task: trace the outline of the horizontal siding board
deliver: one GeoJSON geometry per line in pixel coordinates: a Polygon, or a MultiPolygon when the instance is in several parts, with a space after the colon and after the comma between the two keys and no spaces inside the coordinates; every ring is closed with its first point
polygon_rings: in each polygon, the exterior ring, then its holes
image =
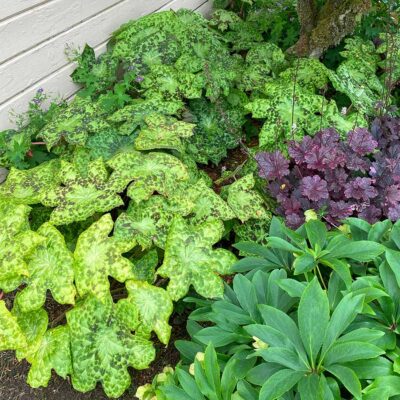
{"type": "MultiPolygon", "coordinates": [[[[137,6],[134,5],[134,1],[129,0],[117,4],[101,13],[66,32],[48,40],[26,52],[8,61],[0,66],[1,87],[0,96],[0,105],[27,88],[39,81],[44,77],[54,72],[68,64],[64,51],[67,43],[76,48],[81,47],[86,43],[93,47],[97,46],[108,38],[110,34],[129,18],[134,19],[139,16],[137,6]],[[25,67],[29,64],[29,68],[25,67]]],[[[147,11],[153,11],[159,7],[157,2],[154,6],[147,11]]]]}
{"type": "MultiPolygon", "coordinates": [[[[67,99],[74,95],[79,90],[79,86],[73,83],[70,77],[70,75],[75,68],[74,63],[70,63],[59,70],[38,82],[20,94],[14,97],[9,101],[0,106],[0,131],[6,129],[15,127],[13,121],[10,121],[10,112],[22,113],[27,111],[29,101],[31,101],[38,89],[41,88],[53,99],[58,99],[60,98],[67,99]]],[[[96,54],[100,54],[106,50],[107,42],[104,42],[95,49],[96,54]]]]}
{"type": "Polygon", "coordinates": [[[171,9],[176,10],[181,9],[179,8],[195,9],[199,7],[204,4],[205,0],[174,0],[169,3],[161,8],[160,11],[163,11],[171,9]]]}
{"type": "MultiPolygon", "coordinates": [[[[128,0],[56,0],[38,7],[34,8],[28,12],[6,20],[0,23],[0,41],[1,45],[0,58],[1,63],[22,52],[27,50],[44,41],[71,28],[76,25],[94,16],[109,7],[128,0]]],[[[129,0],[136,11],[136,15],[141,15],[161,6],[169,2],[166,0],[150,0],[137,2],[137,0],[129,0]]]]}
{"type": "Polygon", "coordinates": [[[199,12],[202,14],[206,17],[208,17],[211,15],[212,11],[212,3],[211,1],[207,1],[202,5],[195,10],[199,12]]]}
{"type": "Polygon", "coordinates": [[[18,14],[37,6],[41,4],[49,2],[54,0],[0,0],[0,21],[7,19],[16,14],[18,14]]]}
{"type": "MultiPolygon", "coordinates": [[[[76,46],[87,42],[93,46],[98,54],[106,50],[107,37],[122,23],[130,19],[138,18],[143,15],[158,10],[186,8],[191,8],[208,15],[212,7],[210,3],[204,3],[204,0],[145,0],[138,5],[137,0],[124,0],[115,5],[119,11],[118,16],[106,13],[111,12],[111,8],[104,11],[100,14],[92,17],[98,23],[93,27],[93,31],[85,30],[82,34],[76,33],[80,30],[78,26],[74,27],[67,32],[63,32],[53,38],[47,38],[47,40],[28,51],[26,59],[22,54],[4,65],[10,65],[14,62],[16,67],[19,60],[23,59],[24,63],[18,64],[19,68],[24,67],[27,71],[27,81],[22,85],[17,86],[20,92],[10,98],[0,105],[0,130],[14,127],[14,123],[10,121],[10,110],[21,114],[27,110],[28,104],[39,88],[43,88],[45,92],[53,97],[72,98],[79,87],[72,82],[70,75],[76,66],[72,63],[67,64],[64,54],[64,45],[73,41],[76,46]],[[40,59],[45,66],[40,74],[33,74],[33,68],[39,68],[40,59]],[[104,16],[117,19],[111,22],[102,20],[104,16]],[[130,4],[129,8],[119,8],[124,6],[130,4]],[[103,28],[102,24],[110,24],[103,28]],[[28,73],[32,73],[30,79],[28,73]],[[105,41],[98,44],[101,40],[105,41]]],[[[18,74],[10,75],[8,70],[7,77],[5,81],[4,69],[0,74],[0,93],[7,85],[8,91],[11,87],[4,82],[9,79],[18,79],[18,74]]],[[[82,22],[81,29],[89,27],[90,19],[82,22]]],[[[4,44],[0,44],[1,51],[4,44]]],[[[80,0],[84,2],[91,0],[80,0]]]]}

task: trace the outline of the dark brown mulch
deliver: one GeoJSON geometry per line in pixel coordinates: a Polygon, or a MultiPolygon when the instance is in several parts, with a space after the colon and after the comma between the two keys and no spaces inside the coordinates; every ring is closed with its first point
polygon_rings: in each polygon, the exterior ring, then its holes
{"type": "MultiPolygon", "coordinates": [[[[102,389],[100,384],[92,391],[88,393],[82,393],[75,391],[72,387],[69,379],[65,380],[54,374],[47,388],[32,389],[27,385],[26,380],[29,369],[29,365],[26,361],[18,362],[15,357],[14,352],[7,351],[5,352],[0,352],[0,400],[108,400],[102,389]]],[[[148,369],[141,371],[136,371],[131,368],[132,385],[119,400],[136,400],[135,394],[137,387],[151,382],[154,376],[158,373],[162,371],[165,366],[175,366],[179,360],[179,353],[175,348],[173,344],[175,340],[187,338],[186,327],[186,315],[173,315],[170,322],[172,326],[172,334],[170,344],[168,347],[156,342],[157,355],[155,360],[148,369]]],[[[57,305],[53,302],[48,302],[46,306],[51,322],[56,316],[63,324],[63,319],[58,318],[65,312],[65,307],[57,305]]],[[[10,308],[13,298],[13,293],[5,296],[6,303],[10,308]]]]}

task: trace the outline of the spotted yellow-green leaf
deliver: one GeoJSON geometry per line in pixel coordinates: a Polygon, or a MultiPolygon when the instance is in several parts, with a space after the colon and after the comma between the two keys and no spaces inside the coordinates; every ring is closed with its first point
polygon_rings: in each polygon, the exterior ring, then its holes
{"type": "Polygon", "coordinates": [[[101,383],[107,396],[117,398],[121,396],[131,383],[128,367],[132,367],[139,370],[144,369],[155,359],[155,351],[151,342],[141,337],[132,335],[130,328],[120,321],[111,298],[108,298],[102,302],[89,295],[85,300],[67,313],[67,320],[70,330],[73,367],[72,380],[73,387],[78,391],[85,392],[92,390],[96,387],[97,382],[101,383]]]}
{"type": "MultiPolygon", "coordinates": [[[[260,141],[260,146],[266,149],[274,150],[278,148],[287,153],[286,144],[287,140],[301,140],[305,134],[313,135],[322,128],[329,127],[335,127],[341,134],[346,134],[348,124],[344,123],[349,119],[340,113],[334,100],[327,101],[322,95],[315,94],[305,87],[301,86],[296,87],[295,96],[293,96],[293,82],[280,78],[266,83],[263,90],[264,98],[255,98],[245,106],[252,114],[254,118],[266,118],[259,135],[260,141]]],[[[361,116],[360,123],[364,120],[361,116]]]]}
{"type": "Polygon", "coordinates": [[[37,233],[46,239],[45,241],[37,247],[27,259],[29,275],[24,282],[26,286],[21,292],[18,297],[19,305],[22,311],[26,312],[38,309],[45,304],[47,290],[50,290],[53,297],[59,304],[74,304],[75,301],[76,291],[74,284],[73,257],[66,245],[63,235],[53,226],[49,223],[45,223],[38,229],[37,233]]]}
{"type": "Polygon", "coordinates": [[[151,284],[154,283],[156,276],[156,269],[159,262],[159,258],[158,254],[157,249],[153,248],[140,257],[133,259],[132,261],[134,264],[133,270],[134,272],[135,280],[145,281],[151,284]]]}
{"type": "Polygon", "coordinates": [[[140,126],[145,126],[145,122],[144,119],[150,114],[157,113],[165,115],[176,115],[179,110],[183,108],[183,103],[180,101],[166,101],[161,97],[153,97],[155,98],[143,99],[135,99],[134,102],[117,111],[108,118],[108,121],[116,123],[123,123],[118,127],[120,134],[129,135],[135,131],[140,126]]]}
{"type": "Polygon", "coordinates": [[[141,130],[135,141],[135,146],[137,150],[169,149],[183,151],[184,147],[181,141],[182,138],[187,138],[193,135],[194,124],[188,123],[183,121],[179,121],[174,118],[165,116],[158,114],[153,114],[146,117],[145,120],[147,126],[141,130]]]}
{"type": "Polygon", "coordinates": [[[167,239],[163,265],[158,269],[157,273],[164,278],[169,278],[169,282],[167,290],[173,300],[178,300],[186,295],[191,285],[201,295],[205,297],[222,297],[224,289],[222,279],[217,274],[228,274],[236,260],[235,254],[223,249],[212,250],[212,246],[220,240],[224,231],[224,227],[221,221],[214,219],[195,226],[191,226],[181,217],[176,216],[172,224],[167,239]]]}
{"type": "Polygon", "coordinates": [[[235,214],[226,202],[212,189],[208,187],[204,180],[200,179],[199,181],[181,194],[182,197],[187,196],[192,197],[194,205],[191,212],[191,221],[195,224],[201,223],[213,218],[219,219],[224,221],[236,218],[235,214]]]}
{"type": "Polygon", "coordinates": [[[159,195],[152,195],[149,199],[137,204],[132,201],[127,211],[118,217],[115,224],[114,235],[117,240],[127,240],[133,244],[139,244],[144,249],[150,248],[153,244],[161,248],[165,248],[166,237],[174,215],[180,215],[185,216],[189,214],[194,204],[192,203],[173,201],[159,195]]]}
{"type": "Polygon", "coordinates": [[[180,100],[183,98],[192,99],[201,97],[204,84],[204,79],[201,75],[179,70],[173,66],[157,64],[150,66],[150,73],[145,75],[141,86],[145,91],[145,97],[149,98],[161,96],[167,100],[180,100]]]}
{"type": "Polygon", "coordinates": [[[31,355],[28,361],[32,364],[28,374],[27,382],[32,388],[46,387],[52,376],[52,369],[61,377],[65,379],[68,375],[72,373],[72,366],[70,348],[70,334],[68,326],[58,326],[58,327],[48,330],[43,337],[35,353],[31,355]]]}
{"type": "Polygon", "coordinates": [[[28,217],[30,212],[30,207],[26,205],[15,205],[9,202],[4,201],[0,201],[0,289],[6,292],[15,290],[22,282],[25,277],[29,276],[29,269],[25,259],[38,245],[44,241],[44,238],[29,229],[28,217]]]}
{"type": "Polygon", "coordinates": [[[26,346],[17,350],[16,355],[19,360],[26,359],[31,365],[28,375],[27,381],[29,385],[35,388],[42,386],[47,386],[51,378],[53,369],[61,378],[66,378],[72,371],[70,348],[69,328],[65,326],[59,326],[53,329],[48,329],[48,316],[46,312],[43,308],[33,311],[27,312],[23,312],[19,305],[20,292],[16,297],[12,313],[17,319],[19,325],[26,339],[26,346]]]}
{"type": "Polygon", "coordinates": [[[20,294],[18,293],[15,299],[12,311],[13,316],[17,319],[18,324],[26,340],[26,346],[19,348],[16,352],[16,356],[18,360],[27,359],[31,359],[31,358],[39,347],[43,337],[47,331],[48,325],[48,316],[46,311],[42,308],[28,312],[23,312],[19,305],[19,298],[20,294]]]}
{"type": "Polygon", "coordinates": [[[227,191],[228,193],[227,202],[233,211],[237,218],[244,222],[252,218],[257,219],[263,219],[269,217],[264,207],[264,201],[262,197],[254,188],[255,182],[253,174],[249,174],[230,185],[227,191]]]}
{"type": "Polygon", "coordinates": [[[66,110],[56,115],[43,129],[39,135],[46,143],[49,150],[63,138],[70,144],[81,145],[85,145],[89,133],[94,133],[111,128],[102,115],[98,105],[89,98],[76,97],[66,110]]]}
{"type": "Polygon", "coordinates": [[[68,224],[72,222],[85,220],[97,212],[102,213],[109,211],[124,204],[116,190],[108,183],[108,172],[102,159],[98,159],[88,163],[87,173],[83,174],[75,164],[64,161],[63,160],[60,173],[62,184],[54,190],[50,190],[43,199],[42,202],[45,206],[51,207],[55,207],[50,218],[50,222],[56,225],[68,224]]]}
{"type": "Polygon", "coordinates": [[[137,308],[139,316],[139,323],[135,330],[137,334],[149,339],[153,330],[156,333],[160,341],[165,344],[168,344],[171,333],[171,328],[168,322],[173,310],[173,303],[167,291],[163,289],[152,285],[146,282],[131,280],[126,283],[126,287],[128,292],[128,298],[119,302],[126,302],[133,307],[137,308]]]}
{"type": "Polygon", "coordinates": [[[114,171],[110,178],[110,186],[119,191],[124,188],[131,182],[127,191],[128,196],[138,203],[149,198],[155,192],[168,197],[174,193],[178,184],[189,179],[189,175],[186,167],[179,159],[171,155],[164,153],[152,152],[145,154],[137,152],[120,153],[111,159],[108,164],[114,171]]]}
{"type": "Polygon", "coordinates": [[[19,325],[16,317],[8,310],[4,301],[0,299],[0,351],[9,350],[15,350],[26,346],[26,339],[19,325]]]}
{"type": "Polygon", "coordinates": [[[33,204],[40,203],[46,192],[57,186],[60,180],[58,174],[60,167],[60,162],[57,160],[52,160],[43,163],[36,167],[26,170],[20,170],[15,168],[11,168],[6,180],[0,187],[0,197],[19,204],[33,204]]]}
{"type": "Polygon", "coordinates": [[[114,238],[109,236],[113,228],[113,221],[110,214],[106,214],[80,235],[74,253],[74,263],[75,281],[78,292],[81,297],[90,294],[104,300],[109,294],[109,283],[108,276],[112,277],[120,282],[124,282],[129,279],[134,277],[131,263],[128,259],[124,258],[121,254],[128,252],[133,246],[125,241],[119,241],[114,238]]]}

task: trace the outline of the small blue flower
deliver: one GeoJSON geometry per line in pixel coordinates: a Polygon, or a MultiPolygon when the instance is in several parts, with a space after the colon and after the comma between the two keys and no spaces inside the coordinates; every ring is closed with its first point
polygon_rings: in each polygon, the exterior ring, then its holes
{"type": "Polygon", "coordinates": [[[39,94],[43,93],[44,89],[43,91],[43,88],[39,88],[37,91],[37,93],[41,93],[39,94]]]}
{"type": "Polygon", "coordinates": [[[144,77],[142,76],[137,76],[135,80],[136,82],[141,83],[144,79],[144,77]]]}

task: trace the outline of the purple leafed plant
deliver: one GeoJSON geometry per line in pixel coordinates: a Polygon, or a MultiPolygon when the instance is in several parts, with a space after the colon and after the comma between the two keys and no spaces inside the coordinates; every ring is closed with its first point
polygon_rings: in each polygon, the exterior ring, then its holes
{"type": "Polygon", "coordinates": [[[268,181],[268,192],[278,200],[278,213],[286,218],[287,224],[293,228],[300,226],[305,220],[304,214],[306,210],[313,209],[323,216],[327,222],[333,225],[339,224],[341,220],[351,216],[357,216],[373,223],[381,218],[400,219],[400,118],[383,117],[375,120],[372,125],[371,132],[364,128],[357,128],[349,133],[346,142],[341,141],[335,129],[330,128],[320,131],[313,137],[305,136],[301,142],[290,142],[288,150],[291,157],[289,161],[278,151],[271,153],[264,152],[257,154],[256,159],[258,163],[260,176],[268,181]]]}

